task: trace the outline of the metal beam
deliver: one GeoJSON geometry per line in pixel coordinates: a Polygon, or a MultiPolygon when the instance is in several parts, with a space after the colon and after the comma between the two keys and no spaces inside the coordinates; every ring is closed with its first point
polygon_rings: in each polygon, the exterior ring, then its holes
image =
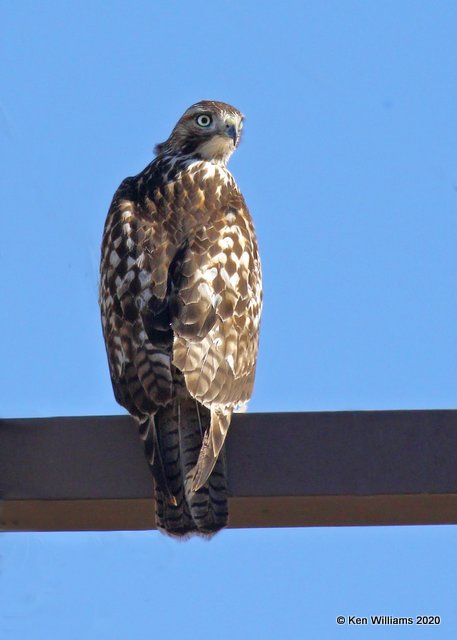
{"type": "MultiPolygon", "coordinates": [[[[382,411],[247,414],[235,415],[227,439],[230,503],[230,527],[320,526],[457,523],[457,410],[432,410],[428,411],[382,411]]],[[[87,417],[0,420],[0,529],[8,531],[154,529],[152,482],[133,420],[127,416],[87,417]]]]}

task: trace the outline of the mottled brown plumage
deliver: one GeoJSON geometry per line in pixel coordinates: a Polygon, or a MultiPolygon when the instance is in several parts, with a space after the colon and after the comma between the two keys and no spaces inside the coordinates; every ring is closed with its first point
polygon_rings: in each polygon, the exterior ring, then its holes
{"type": "Polygon", "coordinates": [[[239,141],[243,117],[235,108],[221,102],[203,101],[189,108],[178,122],[168,140],[156,146],[157,158],[138,175],[124,180],[114,196],[105,225],[102,247],[100,302],[104,335],[114,392],[117,400],[138,420],[147,456],[155,479],[158,527],[171,534],[180,536],[197,533],[209,536],[227,523],[226,474],[222,450],[233,410],[250,399],[254,380],[261,307],[261,271],[253,224],[242,195],[225,165],[239,141]]]}

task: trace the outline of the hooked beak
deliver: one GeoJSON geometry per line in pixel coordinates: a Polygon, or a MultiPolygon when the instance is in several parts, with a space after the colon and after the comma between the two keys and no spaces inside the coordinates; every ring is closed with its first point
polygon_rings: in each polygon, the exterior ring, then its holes
{"type": "Polygon", "coordinates": [[[231,138],[234,144],[235,145],[236,145],[238,138],[238,133],[236,125],[233,121],[233,120],[226,121],[225,135],[231,138]]]}

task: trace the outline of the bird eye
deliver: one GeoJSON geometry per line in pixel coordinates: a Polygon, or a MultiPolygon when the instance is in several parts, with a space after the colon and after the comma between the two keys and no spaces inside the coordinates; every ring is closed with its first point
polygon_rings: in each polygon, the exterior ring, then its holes
{"type": "Polygon", "coordinates": [[[199,115],[196,119],[197,124],[202,127],[209,127],[212,122],[212,117],[206,114],[201,114],[203,115],[199,115]]]}

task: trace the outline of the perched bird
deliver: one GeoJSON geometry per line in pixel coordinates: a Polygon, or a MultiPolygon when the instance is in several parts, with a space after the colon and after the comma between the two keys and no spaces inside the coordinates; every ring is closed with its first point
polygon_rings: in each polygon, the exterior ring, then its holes
{"type": "Polygon", "coordinates": [[[154,479],[157,527],[170,535],[181,537],[197,534],[209,537],[227,524],[228,515],[225,461],[222,449],[234,409],[247,402],[251,395],[254,381],[262,300],[260,261],[253,223],[244,200],[226,164],[239,143],[243,120],[241,112],[226,103],[205,100],[192,105],[180,119],[167,140],[155,147],[156,157],[138,176],[126,178],[115,193],[105,224],[102,246],[100,300],[103,330],[115,399],[137,419],[154,479]]]}

